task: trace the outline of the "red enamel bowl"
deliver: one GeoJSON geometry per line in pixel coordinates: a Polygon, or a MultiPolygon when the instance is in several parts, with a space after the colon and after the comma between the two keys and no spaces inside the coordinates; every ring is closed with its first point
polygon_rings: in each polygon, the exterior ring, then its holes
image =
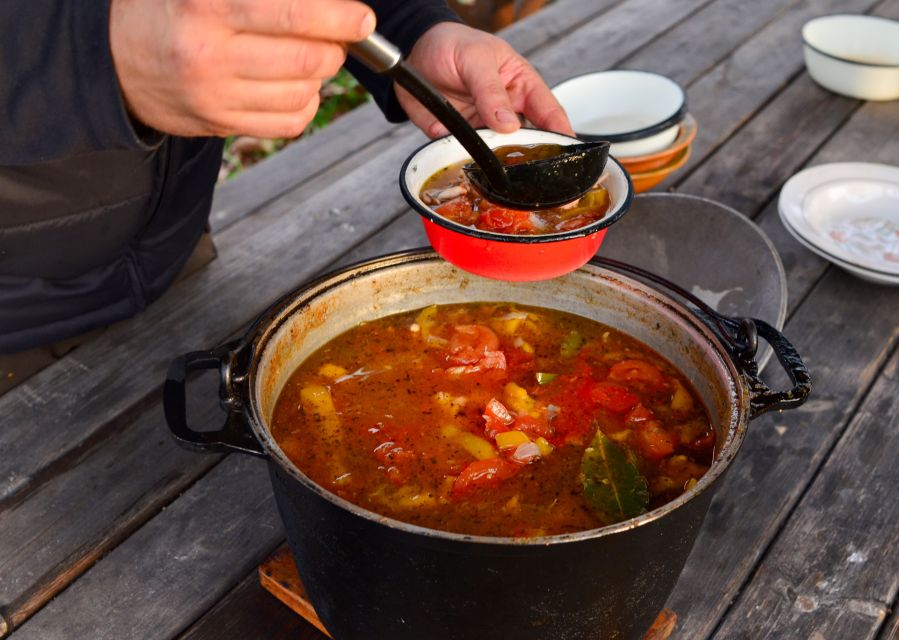
{"type": "MultiPolygon", "coordinates": [[[[405,199],[421,216],[429,242],[436,252],[449,262],[468,272],[493,279],[511,281],[531,281],[546,280],[566,274],[582,266],[595,255],[609,227],[626,213],[633,199],[633,188],[629,175],[611,155],[604,169],[608,176],[603,184],[609,192],[611,206],[603,218],[582,228],[554,234],[522,236],[484,231],[453,222],[435,213],[419,196],[423,185],[433,174],[447,166],[470,157],[454,137],[448,136],[430,142],[419,148],[404,162],[400,174],[400,186],[405,199]]],[[[501,134],[488,129],[477,131],[491,148],[507,145],[550,143],[567,145],[581,142],[575,138],[543,130],[523,129],[511,134],[501,134]]]]}

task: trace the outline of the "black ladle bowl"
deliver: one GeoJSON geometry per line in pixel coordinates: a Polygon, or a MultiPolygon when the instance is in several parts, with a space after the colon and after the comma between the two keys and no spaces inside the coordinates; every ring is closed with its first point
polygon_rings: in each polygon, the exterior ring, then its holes
{"type": "Polygon", "coordinates": [[[601,176],[608,156],[608,143],[601,142],[561,147],[559,155],[516,165],[504,166],[462,115],[429,83],[403,62],[401,51],[376,32],[362,41],[348,45],[350,53],[374,72],[389,76],[412,95],[445,126],[471,155],[474,164],[466,168],[466,174],[479,191],[489,200],[508,207],[519,209],[542,209],[555,207],[578,199],[590,190],[601,176]]]}
{"type": "Polygon", "coordinates": [[[534,160],[518,164],[503,166],[512,186],[510,194],[497,192],[483,169],[477,163],[468,163],[462,168],[470,182],[492,202],[512,208],[542,209],[556,207],[572,201],[590,189],[602,174],[608,158],[610,142],[591,142],[567,146],[558,145],[558,152],[547,159],[534,160]],[[572,199],[571,193],[579,194],[572,199]],[[522,208],[521,203],[528,203],[522,208]]]}

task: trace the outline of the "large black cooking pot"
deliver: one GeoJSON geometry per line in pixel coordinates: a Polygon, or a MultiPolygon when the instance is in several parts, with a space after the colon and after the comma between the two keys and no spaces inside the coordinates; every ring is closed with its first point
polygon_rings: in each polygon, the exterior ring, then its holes
{"type": "Polygon", "coordinates": [[[749,420],[770,409],[797,407],[809,393],[809,376],[797,353],[782,335],[764,322],[723,318],[708,308],[689,309],[669,295],[617,272],[625,266],[590,264],[562,278],[538,283],[510,283],[483,279],[459,271],[430,252],[409,252],[371,261],[320,279],[292,293],[259,319],[242,340],[208,351],[188,353],[172,363],[165,386],[165,413],[170,428],[181,445],[197,450],[247,453],[267,460],[277,502],[301,578],[318,615],[335,640],[591,640],[640,638],[662,607],[689,554],[716,485],[739,449],[749,420]],[[717,460],[696,486],[673,502],[637,518],[592,531],[530,539],[480,537],[441,532],[399,522],[359,508],[316,485],[285,457],[267,428],[275,402],[287,378],[311,352],[360,321],[435,304],[467,301],[507,301],[569,311],[620,328],[664,355],[690,377],[709,410],[717,432],[717,460]],[[212,432],[192,431],[185,419],[185,382],[188,371],[211,368],[221,370],[221,397],[229,415],[222,430],[212,432]],[[773,392],[759,380],[753,358],[757,333],[770,343],[795,386],[787,392],[773,392]]]}

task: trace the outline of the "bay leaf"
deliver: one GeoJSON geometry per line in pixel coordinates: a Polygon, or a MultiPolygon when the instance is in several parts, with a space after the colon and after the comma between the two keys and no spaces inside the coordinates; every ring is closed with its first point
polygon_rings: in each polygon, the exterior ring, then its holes
{"type": "Polygon", "coordinates": [[[584,452],[581,467],[584,496],[590,506],[606,524],[613,524],[639,515],[646,512],[650,497],[646,479],[621,449],[598,429],[591,444],[584,452]]]}

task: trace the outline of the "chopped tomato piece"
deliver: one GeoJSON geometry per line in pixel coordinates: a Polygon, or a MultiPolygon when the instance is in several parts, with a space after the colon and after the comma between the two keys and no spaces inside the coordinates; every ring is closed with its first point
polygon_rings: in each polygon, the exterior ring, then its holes
{"type": "Polygon", "coordinates": [[[486,352],[495,351],[499,348],[499,338],[490,328],[482,325],[455,325],[448,347],[451,361],[456,364],[470,364],[480,359],[486,352]]]}
{"type": "Polygon", "coordinates": [[[547,419],[543,416],[537,417],[526,415],[518,415],[515,419],[513,428],[534,438],[541,437],[548,438],[554,435],[554,430],[547,419]]]}
{"type": "Polygon", "coordinates": [[[698,437],[686,445],[691,450],[698,453],[704,453],[711,452],[716,443],[716,438],[713,430],[709,430],[702,435],[698,437]]]}
{"type": "Polygon", "coordinates": [[[660,460],[671,455],[675,449],[676,440],[675,436],[664,429],[658,421],[647,421],[639,426],[636,433],[634,444],[645,457],[651,460],[660,460]]]}
{"type": "Polygon", "coordinates": [[[598,220],[597,215],[578,215],[561,222],[556,225],[556,231],[565,231],[577,229],[584,227],[598,220]]]}
{"type": "Polygon", "coordinates": [[[463,374],[483,372],[487,370],[505,371],[507,367],[505,354],[499,350],[499,337],[489,328],[482,325],[457,325],[454,330],[448,345],[449,352],[447,359],[449,363],[456,366],[449,369],[450,373],[463,374]]]}
{"type": "Polygon", "coordinates": [[[594,403],[607,410],[616,413],[623,413],[632,409],[639,401],[638,397],[622,386],[607,382],[600,382],[593,386],[590,392],[591,399],[594,403]]]}
{"type": "Polygon", "coordinates": [[[494,398],[488,402],[483,415],[485,422],[485,433],[490,439],[495,439],[497,434],[510,430],[510,425],[514,422],[514,418],[507,408],[500,402],[494,398]]]}
{"type": "Polygon", "coordinates": [[[481,213],[478,225],[478,227],[484,230],[515,234],[532,232],[535,228],[530,212],[526,211],[507,209],[499,207],[492,207],[481,213]]]}
{"type": "Polygon", "coordinates": [[[637,404],[627,415],[625,419],[628,426],[634,426],[652,419],[655,417],[653,412],[642,404],[637,404]]]}
{"type": "Polygon", "coordinates": [[[454,482],[451,493],[453,498],[459,498],[467,496],[477,490],[494,486],[515,475],[523,467],[501,458],[492,458],[473,462],[465,467],[454,482]]]}
{"type": "Polygon", "coordinates": [[[609,373],[609,378],[616,381],[625,382],[633,382],[644,383],[655,388],[665,388],[667,385],[665,378],[660,370],[655,366],[642,360],[631,359],[620,361],[612,366],[609,373]]]}
{"type": "Polygon", "coordinates": [[[468,199],[459,199],[441,205],[436,208],[435,212],[446,218],[464,225],[470,225],[475,223],[478,218],[478,213],[474,211],[468,199]]]}

